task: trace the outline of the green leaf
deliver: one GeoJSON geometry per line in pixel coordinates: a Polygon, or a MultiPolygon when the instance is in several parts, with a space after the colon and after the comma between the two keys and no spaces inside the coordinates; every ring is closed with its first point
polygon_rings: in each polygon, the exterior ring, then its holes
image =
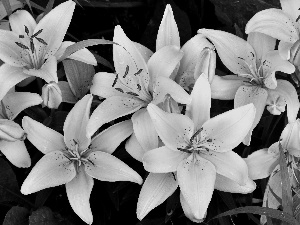
{"type": "Polygon", "coordinates": [[[57,223],[55,218],[51,209],[47,207],[42,207],[37,210],[33,212],[32,213],[29,218],[29,225],[56,225],[59,223],[57,223]]]}
{"type": "Polygon", "coordinates": [[[289,176],[286,160],[281,143],[279,141],[279,148],[280,156],[279,160],[282,185],[282,201],[283,211],[293,216],[293,202],[292,193],[289,176]]]}
{"type": "Polygon", "coordinates": [[[29,214],[29,210],[26,208],[17,206],[13,206],[6,214],[2,225],[28,225],[27,219],[28,219],[29,214]]]}
{"type": "Polygon", "coordinates": [[[8,16],[11,14],[12,14],[12,10],[11,5],[9,0],[2,0],[2,3],[6,11],[8,16]]]}
{"type": "Polygon", "coordinates": [[[93,52],[93,54],[96,59],[97,63],[98,63],[109,68],[113,71],[114,71],[114,68],[110,62],[101,56],[93,52]]]}
{"type": "Polygon", "coordinates": [[[72,45],[67,47],[63,55],[60,60],[64,60],[65,59],[69,56],[75,52],[79,50],[90,46],[98,45],[115,44],[119,45],[118,44],[112,41],[107,40],[103,39],[88,39],[72,44],[72,45]]]}
{"type": "Polygon", "coordinates": [[[295,225],[299,225],[298,221],[292,216],[285,212],[282,212],[282,211],[264,207],[254,206],[248,206],[244,207],[241,207],[230,210],[220,214],[216,216],[210,220],[215,219],[225,216],[229,216],[238,214],[243,213],[250,213],[254,214],[263,215],[270,217],[295,225]]]}

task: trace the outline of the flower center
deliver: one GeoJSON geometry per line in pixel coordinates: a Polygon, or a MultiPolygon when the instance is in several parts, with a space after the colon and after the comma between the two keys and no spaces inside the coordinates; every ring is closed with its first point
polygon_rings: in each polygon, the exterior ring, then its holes
{"type": "Polygon", "coordinates": [[[178,148],[178,150],[188,153],[196,153],[198,154],[202,152],[208,152],[211,150],[205,146],[205,143],[210,142],[212,142],[212,139],[210,138],[201,138],[200,134],[203,129],[202,127],[194,133],[190,139],[186,147],[184,148],[178,148]]]}
{"type": "Polygon", "coordinates": [[[34,39],[46,46],[48,44],[41,38],[37,36],[44,30],[42,29],[41,29],[34,34],[30,36],[29,34],[29,30],[27,26],[25,26],[25,32],[27,36],[26,38],[24,35],[19,35],[20,40],[21,39],[24,39],[23,43],[19,42],[15,42],[18,46],[24,50],[24,55],[29,57],[24,57],[24,58],[30,66],[31,67],[27,69],[31,69],[34,68],[38,69],[42,66],[44,62],[43,61],[38,55],[38,51],[36,51],[36,48],[34,44],[34,39]]]}

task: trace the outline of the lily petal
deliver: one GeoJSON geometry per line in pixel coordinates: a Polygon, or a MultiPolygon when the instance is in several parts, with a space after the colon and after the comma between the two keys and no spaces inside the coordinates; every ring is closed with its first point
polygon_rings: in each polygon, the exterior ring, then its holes
{"type": "Polygon", "coordinates": [[[142,162],[142,159],[146,151],[147,150],[144,150],[138,141],[134,133],[133,133],[126,143],[125,146],[126,151],[135,159],[141,162],[142,162]]]}
{"type": "Polygon", "coordinates": [[[295,122],[289,123],[286,126],[282,132],[281,136],[282,144],[283,148],[287,150],[289,153],[290,154],[296,157],[300,157],[300,136],[299,138],[300,130],[300,122],[298,118],[295,122]]]}
{"type": "Polygon", "coordinates": [[[40,151],[45,154],[49,153],[53,151],[61,150],[65,149],[65,145],[63,135],[54,130],[53,130],[38,122],[30,118],[31,117],[24,116],[22,122],[22,126],[25,131],[27,134],[27,139],[40,151]]]}
{"type": "Polygon", "coordinates": [[[149,104],[147,109],[159,136],[161,138],[165,145],[172,149],[178,150],[176,148],[186,148],[187,144],[192,136],[194,131],[194,125],[192,120],[188,117],[180,114],[170,113],[165,112],[153,104],[149,104]]]}
{"type": "Polygon", "coordinates": [[[29,12],[25,10],[18,10],[9,16],[9,21],[11,28],[11,30],[17,34],[18,35],[24,35],[26,38],[27,36],[27,35],[31,37],[36,26],[37,25],[36,22],[29,12]],[[27,27],[28,33],[28,35],[25,31],[25,27],[27,27]]]}
{"type": "Polygon", "coordinates": [[[268,35],[272,37],[283,41],[292,43],[296,42],[299,38],[298,32],[293,21],[286,13],[279,9],[272,8],[270,9],[262,10],[254,15],[248,22],[246,26],[245,31],[248,35],[251,32],[260,32],[268,35]]]}
{"type": "Polygon", "coordinates": [[[236,182],[226,177],[219,174],[217,174],[214,188],[220,191],[228,192],[232,193],[236,193],[247,194],[252,192],[255,190],[256,186],[255,182],[252,180],[248,178],[244,186],[240,185],[236,182]]]}
{"type": "Polygon", "coordinates": [[[256,55],[256,66],[261,65],[261,61],[264,55],[268,53],[269,51],[273,51],[275,48],[276,43],[276,39],[268,35],[262,33],[256,32],[250,32],[247,38],[247,42],[254,48],[256,55]]]}
{"type": "Polygon", "coordinates": [[[20,43],[21,40],[19,38],[17,34],[11,31],[1,30],[0,31],[0,40],[1,38],[0,47],[0,59],[6,63],[12,66],[21,67],[25,66],[29,64],[29,55],[30,54],[25,51],[15,43],[20,43]]]}
{"type": "Polygon", "coordinates": [[[150,150],[158,147],[158,135],[156,131],[153,123],[147,110],[145,109],[141,109],[133,114],[132,118],[133,128],[136,137],[138,141],[144,150],[150,150]]]}
{"type": "Polygon", "coordinates": [[[141,55],[144,59],[146,63],[147,63],[150,58],[153,54],[153,52],[145,46],[139,43],[135,42],[132,41],[132,42],[135,46],[138,51],[139,51],[141,55]]]}
{"type": "Polygon", "coordinates": [[[95,151],[90,154],[90,155],[86,158],[92,162],[93,163],[85,164],[85,169],[86,173],[92,177],[102,181],[108,181],[112,182],[117,181],[129,181],[134,182],[140,184],[142,184],[143,181],[139,174],[136,172],[123,162],[114,156],[110,154],[100,151],[95,151]]]}
{"type": "Polygon", "coordinates": [[[237,90],[234,101],[234,108],[235,108],[251,103],[253,103],[255,107],[256,111],[254,120],[250,129],[248,133],[243,142],[245,145],[249,145],[251,140],[251,135],[253,130],[259,122],[263,113],[264,109],[265,108],[268,95],[268,92],[264,89],[257,86],[245,86],[243,85],[237,90]]]}
{"type": "Polygon", "coordinates": [[[76,176],[76,171],[73,163],[67,158],[64,155],[61,151],[55,151],[48,153],[39,160],[33,168],[23,183],[21,188],[21,192],[26,195],[42,190],[46,188],[58,186],[69,182],[76,176]]]}
{"type": "Polygon", "coordinates": [[[251,71],[249,69],[249,65],[255,65],[256,61],[255,51],[251,45],[246,41],[239,37],[227,32],[217,30],[203,29],[199,29],[198,33],[205,35],[215,46],[219,56],[224,65],[231,71],[235,74],[251,74],[251,71]]]}
{"type": "Polygon", "coordinates": [[[74,149],[74,146],[77,142],[79,146],[79,151],[83,151],[87,149],[91,142],[91,140],[90,136],[87,136],[86,131],[87,126],[89,118],[90,110],[91,105],[93,97],[91,94],[88,94],[75,104],[75,105],[69,113],[66,118],[63,129],[64,133],[64,139],[65,143],[69,149],[74,149]]]}
{"type": "Polygon", "coordinates": [[[253,104],[250,104],[225,112],[214,117],[204,123],[202,127],[203,129],[200,134],[203,139],[211,139],[211,142],[207,142],[203,145],[211,150],[218,152],[226,152],[231,150],[240,144],[247,134],[252,125],[255,115],[255,108],[253,104]]]}
{"type": "MultiPolygon", "coordinates": [[[[0,100],[2,100],[5,95],[6,95],[8,91],[18,83],[27,78],[30,77],[30,76],[23,73],[23,69],[19,67],[14,67],[9,65],[5,63],[1,66],[0,67],[0,81],[1,79],[0,86],[0,100]]],[[[1,48],[0,46],[0,50],[1,52],[1,48]]]]}
{"type": "Polygon", "coordinates": [[[26,168],[30,167],[31,163],[30,155],[29,155],[25,145],[24,142],[25,141],[19,141],[19,140],[12,142],[1,140],[0,143],[0,149],[1,151],[10,162],[15,166],[21,168],[26,168]]]}
{"type": "Polygon", "coordinates": [[[296,21],[297,17],[298,19],[299,14],[300,2],[296,0],[280,0],[281,7],[283,11],[293,19],[293,21],[296,21]]]}
{"type": "Polygon", "coordinates": [[[41,30],[43,31],[37,36],[44,40],[47,44],[46,46],[38,41],[34,39],[34,44],[37,48],[37,52],[39,52],[39,58],[43,58],[46,59],[55,54],[61,45],[70,23],[72,18],[73,12],[75,8],[75,2],[71,0],[67,0],[69,1],[64,2],[57,6],[41,19],[37,25],[34,31],[35,33],[41,30]],[[45,49],[45,51],[39,51],[39,49],[45,49]]]}
{"type": "Polygon", "coordinates": [[[23,72],[28,75],[39,77],[43,79],[48,83],[53,82],[57,83],[58,82],[57,71],[57,62],[55,57],[54,56],[50,56],[42,66],[40,69],[34,69],[36,68],[30,69],[24,69],[24,71],[23,72]]]}
{"type": "Polygon", "coordinates": [[[262,72],[266,78],[265,77],[264,84],[270,89],[275,89],[277,85],[277,82],[275,76],[275,71],[279,71],[290,74],[294,72],[295,68],[293,64],[292,65],[289,61],[282,59],[282,58],[277,50],[273,51],[270,51],[265,55],[264,60],[263,67],[262,65],[263,72],[262,72]]]}
{"type": "Polygon", "coordinates": [[[234,99],[236,93],[239,87],[242,86],[247,79],[234,75],[221,76],[215,75],[212,81],[211,86],[211,97],[214,99],[226,100],[230,100],[234,99]]]}
{"type": "Polygon", "coordinates": [[[300,105],[296,89],[295,88],[289,81],[283,80],[277,80],[277,85],[276,89],[273,90],[269,90],[269,92],[275,92],[275,94],[278,94],[284,98],[287,104],[287,115],[289,123],[293,122],[296,120],[300,105]]]}
{"type": "Polygon", "coordinates": [[[242,186],[246,185],[248,178],[248,168],[246,162],[236,153],[232,151],[225,152],[221,153],[212,151],[209,151],[208,154],[201,154],[201,158],[202,157],[208,160],[212,163],[213,163],[216,169],[217,173],[230,179],[238,183],[238,184],[242,186]]]}
{"type": "Polygon", "coordinates": [[[41,104],[42,100],[41,96],[35,93],[25,92],[13,92],[15,93],[10,93],[5,96],[2,101],[5,106],[5,110],[7,117],[7,119],[13,120],[17,115],[25,109],[32,106],[41,104]]]}
{"type": "Polygon", "coordinates": [[[99,72],[94,75],[92,83],[93,83],[90,89],[91,93],[98,96],[105,98],[108,98],[114,96],[126,96],[130,97],[125,93],[131,91],[130,89],[118,82],[118,78],[116,74],[103,72],[99,72]]]}
{"type": "Polygon", "coordinates": [[[112,154],[115,150],[120,144],[122,142],[127,138],[133,133],[133,129],[131,120],[125,120],[125,121],[115,124],[111,126],[94,137],[91,142],[88,152],[98,151],[102,151],[107,153],[112,154]]]}
{"type": "MultiPolygon", "coordinates": [[[[69,56],[67,58],[79,61],[87,64],[96,66],[97,64],[97,62],[94,56],[88,49],[84,48],[75,52],[69,56]]],[[[56,52],[54,56],[57,58],[57,61],[60,61],[60,59],[64,53],[67,47],[68,47],[74,44],[75,42],[68,41],[64,41],[61,45],[57,52],[56,52]]]]}
{"type": "Polygon", "coordinates": [[[178,47],[180,47],[180,40],[178,28],[174,17],[172,9],[169,3],[168,5],[167,3],[164,13],[158,32],[156,42],[156,51],[168,45],[174,45],[178,47]]]}
{"type": "Polygon", "coordinates": [[[183,56],[183,53],[178,46],[170,45],[162,48],[157,51],[152,55],[147,64],[148,64],[149,74],[150,72],[151,79],[155,80],[157,77],[161,76],[170,77],[172,73],[173,72],[183,56]]]}
{"type": "Polygon", "coordinates": [[[140,221],[141,220],[153,209],[161,204],[169,197],[174,193],[178,186],[178,184],[174,177],[174,174],[170,173],[150,173],[146,179],[143,185],[139,195],[137,206],[137,217],[140,221]]]}
{"type": "Polygon", "coordinates": [[[278,45],[278,50],[280,55],[283,59],[288,60],[290,59],[290,55],[291,55],[290,51],[294,43],[287,42],[281,41],[280,41],[278,45]]]}
{"type": "Polygon", "coordinates": [[[200,221],[204,219],[209,204],[211,200],[214,189],[215,182],[216,176],[216,171],[215,167],[212,163],[196,154],[190,156],[186,159],[181,162],[178,166],[177,173],[178,183],[182,194],[186,202],[189,207],[194,218],[198,221],[200,221]]]}
{"type": "Polygon", "coordinates": [[[193,129],[198,130],[202,127],[203,123],[207,121],[210,117],[211,99],[211,92],[210,85],[207,79],[203,73],[197,80],[191,93],[192,101],[191,103],[187,105],[185,114],[191,118],[194,123],[195,128],[193,129]]]}
{"type": "Polygon", "coordinates": [[[173,172],[177,171],[177,168],[181,161],[185,160],[189,155],[190,154],[180,151],[172,150],[165,146],[164,146],[146,152],[144,155],[143,159],[143,163],[145,170],[146,170],[153,173],[166,173],[173,172]]]}
{"type": "Polygon", "coordinates": [[[153,92],[153,99],[152,104],[157,104],[163,101],[166,95],[166,94],[170,94],[171,96],[176,102],[184,104],[188,104],[191,102],[191,98],[189,94],[178,84],[174,81],[166,77],[160,76],[156,78],[155,84],[153,92]]]}
{"type": "Polygon", "coordinates": [[[258,150],[254,152],[245,159],[246,162],[248,166],[249,172],[249,177],[254,180],[261,179],[268,177],[272,172],[279,162],[279,154],[271,153],[267,151],[269,150],[265,148],[265,149],[258,150]]]}
{"type": "Polygon", "coordinates": [[[76,175],[70,182],[66,183],[66,190],[68,198],[69,201],[71,206],[74,211],[82,220],[88,224],[92,224],[93,220],[93,216],[91,210],[89,201],[94,182],[92,177],[91,177],[85,173],[83,166],[80,166],[76,175]]]}
{"type": "Polygon", "coordinates": [[[88,123],[87,128],[87,134],[88,136],[92,136],[97,130],[99,128],[104,124],[111,121],[123,116],[130,114],[138,110],[146,104],[142,101],[134,97],[117,96],[113,96],[103,101],[93,112],[88,123]]]}

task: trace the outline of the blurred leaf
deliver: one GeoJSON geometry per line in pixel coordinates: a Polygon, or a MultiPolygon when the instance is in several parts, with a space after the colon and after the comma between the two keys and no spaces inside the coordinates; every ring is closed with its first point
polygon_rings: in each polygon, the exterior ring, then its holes
{"type": "Polygon", "coordinates": [[[1,21],[4,17],[9,16],[12,12],[13,11],[19,8],[21,8],[25,5],[23,3],[17,0],[2,0],[0,3],[0,19],[1,21]]]}
{"type": "Polygon", "coordinates": [[[3,223],[3,225],[28,225],[28,221],[29,211],[27,208],[17,206],[13,206],[6,214],[3,223]]]}
{"type": "Polygon", "coordinates": [[[117,191],[114,191],[113,186],[111,183],[107,182],[106,184],[105,182],[105,188],[108,193],[110,199],[114,206],[117,211],[119,211],[120,205],[119,199],[119,195],[117,191]]]}
{"type": "Polygon", "coordinates": [[[8,16],[11,14],[12,14],[12,8],[10,2],[10,0],[3,0],[1,1],[5,9],[8,16]]]}
{"type": "Polygon", "coordinates": [[[217,191],[217,192],[220,196],[226,205],[229,209],[233,209],[237,207],[231,193],[223,192],[221,191],[217,191]]]}
{"type": "Polygon", "coordinates": [[[174,192],[166,201],[167,205],[166,206],[166,210],[165,223],[167,223],[172,217],[180,201],[179,198],[178,188],[176,189],[178,190],[174,192]]]}
{"type": "Polygon", "coordinates": [[[59,132],[64,130],[63,129],[64,122],[69,112],[67,111],[58,111],[54,113],[50,127],[55,130],[59,132]]]}
{"type": "Polygon", "coordinates": [[[32,213],[29,217],[29,225],[57,225],[56,219],[54,218],[53,213],[51,209],[47,207],[42,207],[37,210],[33,212],[32,213]]]}
{"type": "Polygon", "coordinates": [[[46,112],[39,106],[33,106],[31,107],[30,107],[24,110],[25,113],[30,117],[35,120],[39,122],[43,122],[48,116],[46,112]]]}
{"type": "Polygon", "coordinates": [[[39,208],[42,207],[52,192],[53,190],[53,188],[47,188],[45,189],[40,191],[36,194],[35,205],[34,203],[35,207],[35,208],[39,208]]]}
{"type": "Polygon", "coordinates": [[[8,162],[7,163],[4,159],[0,158],[0,202],[11,201],[19,202],[22,203],[26,202],[23,197],[19,190],[19,187],[17,181],[16,176],[8,162]]]}
{"type": "Polygon", "coordinates": [[[97,63],[98,63],[109,68],[114,71],[114,68],[110,62],[101,56],[93,52],[94,56],[96,59],[97,63]]]}
{"type": "Polygon", "coordinates": [[[293,216],[293,211],[292,209],[293,205],[292,192],[290,183],[289,174],[284,153],[281,143],[279,141],[279,148],[280,156],[279,160],[282,185],[282,201],[283,211],[292,216],[293,216]]]}
{"type": "Polygon", "coordinates": [[[79,99],[80,99],[88,92],[91,85],[92,85],[92,81],[93,77],[95,74],[94,66],[75,60],[74,60],[67,59],[63,61],[64,68],[69,85],[74,95],[79,99]]]}
{"type": "Polygon", "coordinates": [[[44,12],[44,16],[49,13],[52,9],[54,4],[54,0],[48,0],[48,2],[46,8],[44,12]]]}
{"type": "Polygon", "coordinates": [[[298,221],[293,217],[285,212],[269,208],[256,206],[248,206],[244,207],[241,207],[230,210],[220,214],[212,218],[211,220],[214,219],[225,216],[229,216],[238,214],[243,213],[250,213],[255,214],[268,216],[286,222],[290,224],[299,225],[298,221]]]}
{"type": "Polygon", "coordinates": [[[98,45],[115,44],[119,45],[118,44],[112,41],[107,40],[103,39],[87,39],[89,40],[84,40],[73,44],[67,47],[63,55],[60,60],[64,60],[65,59],[69,56],[75,52],[79,50],[90,46],[98,45]]]}

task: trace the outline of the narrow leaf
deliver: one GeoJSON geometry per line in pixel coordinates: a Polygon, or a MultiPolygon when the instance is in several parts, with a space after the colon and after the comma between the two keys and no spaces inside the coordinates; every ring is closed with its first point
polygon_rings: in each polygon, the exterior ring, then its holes
{"type": "Polygon", "coordinates": [[[268,216],[294,225],[299,225],[298,221],[292,216],[285,212],[282,212],[282,211],[264,207],[254,206],[248,206],[244,207],[241,207],[230,210],[220,214],[216,216],[210,220],[215,219],[225,216],[230,216],[242,213],[250,213],[255,214],[268,216]]]}
{"type": "Polygon", "coordinates": [[[61,60],[63,60],[75,52],[86,47],[97,45],[115,44],[119,45],[118,44],[112,41],[107,40],[103,39],[89,39],[85,40],[75,43],[72,45],[66,48],[66,49],[62,57],[61,56],[61,60]]]}
{"type": "Polygon", "coordinates": [[[6,11],[8,16],[11,14],[12,14],[12,10],[11,5],[9,0],[2,0],[3,5],[6,11]]]}

